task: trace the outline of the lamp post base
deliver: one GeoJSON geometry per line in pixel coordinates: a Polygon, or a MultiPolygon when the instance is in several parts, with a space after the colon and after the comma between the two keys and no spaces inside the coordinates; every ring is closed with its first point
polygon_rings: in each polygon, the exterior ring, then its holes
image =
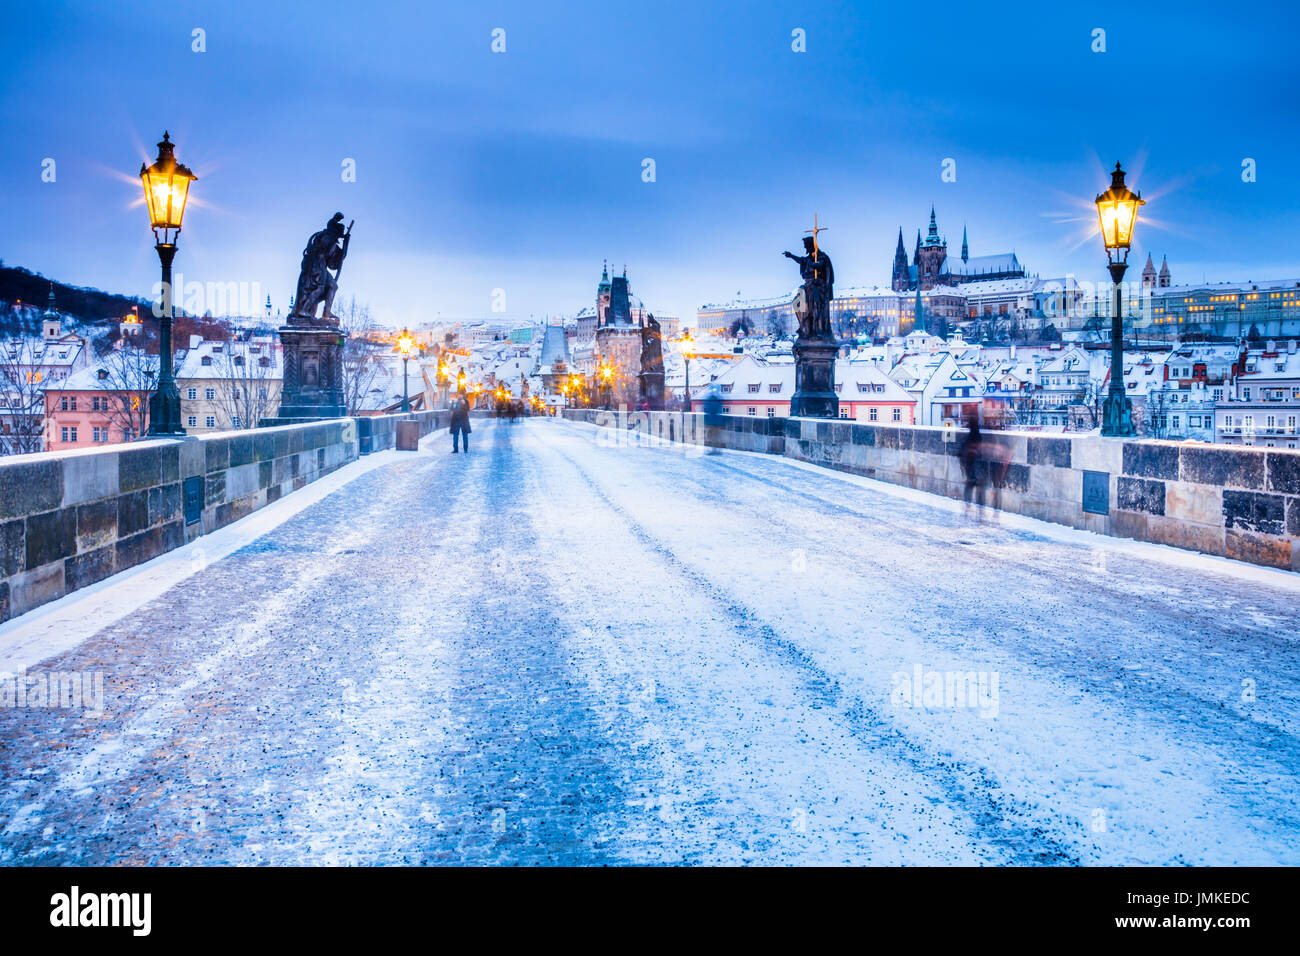
{"type": "Polygon", "coordinates": [[[149,399],[149,420],[148,437],[186,437],[186,432],[181,423],[180,397],[178,390],[173,381],[161,383],[159,387],[149,399]]]}
{"type": "Polygon", "coordinates": [[[1132,420],[1132,405],[1129,397],[1121,393],[1111,392],[1103,402],[1103,418],[1101,434],[1105,437],[1135,437],[1135,432],[1132,420]]]}

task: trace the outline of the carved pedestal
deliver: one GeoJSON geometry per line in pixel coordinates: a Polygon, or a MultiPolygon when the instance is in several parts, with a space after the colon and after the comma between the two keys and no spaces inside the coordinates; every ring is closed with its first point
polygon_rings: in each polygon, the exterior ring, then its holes
{"type": "Polygon", "coordinates": [[[639,377],[641,386],[641,397],[645,399],[651,411],[660,411],[664,409],[664,371],[659,371],[642,373],[639,377]]]}
{"type": "Polygon", "coordinates": [[[283,382],[279,415],[275,418],[262,419],[263,427],[343,417],[347,414],[343,388],[342,364],[344,337],[336,327],[314,328],[288,324],[279,330],[283,351],[283,382]]]}
{"type": "Polygon", "coordinates": [[[799,339],[795,342],[793,349],[795,360],[795,390],[791,402],[791,416],[796,417],[815,417],[838,418],[838,399],[834,389],[834,365],[839,348],[833,339],[799,339]]]}

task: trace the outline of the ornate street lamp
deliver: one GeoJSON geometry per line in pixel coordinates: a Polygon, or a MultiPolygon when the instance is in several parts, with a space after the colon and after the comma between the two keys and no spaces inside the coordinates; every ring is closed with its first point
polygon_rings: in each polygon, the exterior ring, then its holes
{"type": "Polygon", "coordinates": [[[1130,191],[1125,184],[1125,173],[1117,161],[1109,190],[1096,197],[1103,240],[1108,256],[1108,266],[1114,287],[1114,310],[1112,322],[1111,381],[1107,397],[1103,403],[1102,435],[1112,437],[1132,437],[1135,433],[1132,421],[1131,401],[1126,393],[1123,378],[1123,338],[1121,285],[1127,266],[1127,258],[1138,216],[1138,207],[1144,203],[1140,196],[1130,191]]]}
{"type": "Polygon", "coordinates": [[[163,139],[158,145],[158,157],[151,166],[141,166],[140,176],[162,270],[163,309],[160,318],[159,377],[157,389],[150,400],[150,420],[148,432],[150,436],[179,437],[185,434],[181,424],[179,391],[174,380],[172,338],[173,302],[172,285],[172,264],[177,250],[176,241],[181,230],[190,182],[198,179],[189,169],[175,160],[174,147],[165,130],[163,139]]]}
{"type": "Polygon", "coordinates": [[[603,359],[598,371],[603,399],[603,405],[607,410],[610,405],[610,389],[614,373],[614,367],[603,359]]]}
{"type": "Polygon", "coordinates": [[[397,338],[396,349],[401,356],[403,361],[404,385],[402,408],[403,413],[410,413],[408,365],[410,357],[416,347],[415,342],[409,331],[404,329],[397,338]]]}
{"type": "Polygon", "coordinates": [[[691,410],[689,379],[689,371],[691,355],[689,348],[694,345],[695,341],[691,335],[689,329],[683,329],[679,341],[684,361],[685,381],[684,394],[681,406],[681,428],[684,434],[685,425],[684,418],[686,411],[691,410]]]}

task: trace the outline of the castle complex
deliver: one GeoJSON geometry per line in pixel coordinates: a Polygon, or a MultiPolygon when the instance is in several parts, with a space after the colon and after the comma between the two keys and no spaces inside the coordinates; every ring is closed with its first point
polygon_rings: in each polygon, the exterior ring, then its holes
{"type": "Polygon", "coordinates": [[[923,242],[919,229],[911,265],[905,250],[901,226],[893,262],[891,287],[896,291],[927,291],[937,286],[955,286],[966,282],[1022,278],[1027,274],[1014,252],[970,257],[966,231],[964,226],[960,260],[949,259],[946,237],[941,237],[938,230],[935,211],[932,207],[927,235],[923,242]]]}

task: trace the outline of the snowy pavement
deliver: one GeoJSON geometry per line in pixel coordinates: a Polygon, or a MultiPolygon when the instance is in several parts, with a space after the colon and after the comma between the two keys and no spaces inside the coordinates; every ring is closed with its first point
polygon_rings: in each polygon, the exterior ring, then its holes
{"type": "Polygon", "coordinates": [[[47,659],[24,646],[27,676],[48,671],[104,674],[104,715],[51,707],[0,708],[0,863],[499,863],[1230,864],[1299,862],[1300,584],[1296,576],[1086,535],[1022,519],[976,520],[954,503],[767,456],[685,454],[681,448],[609,447],[592,427],[551,421],[477,425],[471,454],[450,456],[444,433],[423,451],[364,471],[229,553],[142,597],[115,578],[119,609],[78,643],[51,635],[47,659]]]}

